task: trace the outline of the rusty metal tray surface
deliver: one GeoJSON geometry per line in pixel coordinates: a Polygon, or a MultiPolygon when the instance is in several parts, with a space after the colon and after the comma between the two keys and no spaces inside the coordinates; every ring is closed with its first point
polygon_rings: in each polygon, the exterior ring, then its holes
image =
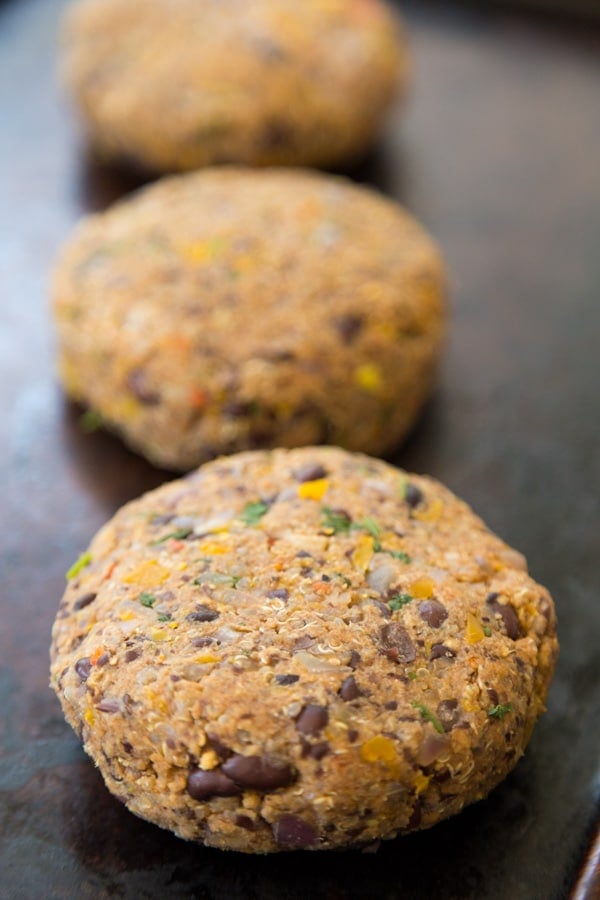
{"type": "Polygon", "coordinates": [[[118,505],[168,478],[103,433],[83,434],[77,412],[64,401],[54,376],[52,335],[47,303],[47,279],[56,251],[82,213],[101,208],[137,184],[132,178],[90,163],[55,77],[57,24],[64,0],[3,0],[0,4],[0,556],[0,898],[214,898],[275,900],[377,898],[509,898],[515,900],[599,897],[598,852],[592,849],[599,809],[600,539],[600,353],[600,28],[512,11],[417,0],[404,4],[415,64],[413,94],[405,114],[395,113],[377,150],[353,174],[399,199],[427,224],[444,248],[452,278],[453,328],[437,393],[411,438],[393,457],[401,466],[435,475],[470,502],[495,530],[528,555],[532,574],[550,588],[558,606],[562,652],[547,711],[515,772],[486,800],[428,832],[384,844],[376,855],[356,852],[248,857],[193,846],[133,817],[109,795],[63,718],[47,683],[49,632],[69,564],[118,505]]]}

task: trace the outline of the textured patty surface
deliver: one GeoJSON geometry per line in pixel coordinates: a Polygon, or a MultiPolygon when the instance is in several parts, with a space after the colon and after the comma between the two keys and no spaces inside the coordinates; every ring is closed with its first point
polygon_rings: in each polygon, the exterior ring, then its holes
{"type": "Polygon", "coordinates": [[[164,179],[104,213],[85,220],[66,249],[54,280],[61,376],[70,395],[90,406],[133,447],[163,467],[186,470],[215,455],[255,447],[333,443],[378,455],[394,448],[414,422],[431,389],[443,337],[445,314],[443,272],[437,248],[416,221],[392,201],[340,178],[293,170],[240,170],[225,167],[164,179]]]}
{"type": "Polygon", "coordinates": [[[397,91],[406,84],[406,54],[399,23],[383,3],[372,0],[180,0],[81,0],[68,11],[63,44],[65,78],[75,97],[94,145],[106,156],[127,159],[155,171],[185,170],[222,162],[326,166],[344,163],[363,153],[377,135],[381,122],[397,91]]]}
{"type": "Polygon", "coordinates": [[[410,475],[366,456],[324,447],[242,453],[210,462],[183,480],[172,482],[127,505],[101,530],[71,571],[53,631],[52,682],[66,715],[113,792],[135,813],[188,839],[248,852],[352,846],[430,826],[484,796],[512,769],[523,752],[544,703],[557,652],[554,609],[549,593],[528,576],[523,557],[490,532],[466,505],[433,479],[410,475]]]}

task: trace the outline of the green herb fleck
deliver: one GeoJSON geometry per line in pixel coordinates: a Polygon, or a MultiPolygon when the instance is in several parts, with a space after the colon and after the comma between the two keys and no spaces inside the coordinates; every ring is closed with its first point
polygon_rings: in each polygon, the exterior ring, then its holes
{"type": "Polygon", "coordinates": [[[165,622],[170,621],[172,617],[170,614],[166,613],[162,613],[158,614],[157,619],[160,622],[165,622]]]}
{"type": "Polygon", "coordinates": [[[412,706],[420,711],[421,717],[424,721],[430,722],[438,733],[444,734],[444,729],[442,724],[436,715],[424,704],[417,701],[413,701],[412,706]]]}
{"type": "Polygon", "coordinates": [[[92,557],[89,551],[85,551],[79,557],[68,570],[66,574],[66,579],[71,580],[77,576],[81,571],[83,569],[91,563],[92,557]]]}
{"type": "Polygon", "coordinates": [[[351,579],[350,579],[345,575],[339,572],[334,572],[334,575],[339,578],[343,581],[345,586],[348,587],[352,585],[351,579]]]}
{"type": "Polygon", "coordinates": [[[241,513],[240,518],[246,526],[256,526],[268,510],[269,506],[261,501],[247,503],[241,513]]]}
{"type": "Polygon", "coordinates": [[[193,529],[189,527],[182,527],[172,531],[152,542],[151,545],[159,544],[171,539],[176,540],[183,540],[188,537],[193,533],[193,529]]]}
{"type": "Polygon", "coordinates": [[[323,527],[335,534],[349,532],[353,524],[351,518],[346,514],[337,511],[329,507],[322,507],[321,511],[322,523],[323,527]]]}
{"type": "Polygon", "coordinates": [[[378,538],[381,534],[381,528],[373,517],[367,516],[352,524],[352,530],[365,530],[375,538],[378,538]]]}
{"type": "Polygon", "coordinates": [[[400,609],[404,606],[413,601],[414,598],[408,593],[396,593],[392,595],[389,601],[389,606],[394,612],[400,609]]]}
{"type": "Polygon", "coordinates": [[[407,553],[403,551],[393,550],[388,550],[384,548],[383,552],[387,553],[393,557],[393,558],[398,559],[402,561],[407,564],[411,562],[411,558],[407,553]]]}
{"type": "Polygon", "coordinates": [[[492,633],[491,627],[488,625],[484,625],[483,628],[484,635],[487,637],[491,637],[492,633]]]}
{"type": "Polygon", "coordinates": [[[157,600],[156,596],[151,593],[147,592],[141,592],[138,599],[143,606],[151,608],[157,600]]]}
{"type": "Polygon", "coordinates": [[[410,680],[413,681],[417,679],[417,673],[413,671],[407,673],[410,680]]]}
{"type": "Polygon", "coordinates": [[[505,717],[508,713],[513,711],[513,705],[510,703],[504,705],[500,704],[496,705],[492,707],[488,710],[488,716],[494,718],[501,720],[505,717]]]}
{"type": "Polygon", "coordinates": [[[100,429],[103,425],[103,419],[98,411],[91,409],[87,409],[79,418],[79,425],[82,431],[87,434],[92,433],[100,429]]]}
{"type": "Polygon", "coordinates": [[[215,585],[227,585],[236,588],[243,575],[232,575],[220,572],[206,571],[193,580],[194,585],[214,584],[215,585]]]}

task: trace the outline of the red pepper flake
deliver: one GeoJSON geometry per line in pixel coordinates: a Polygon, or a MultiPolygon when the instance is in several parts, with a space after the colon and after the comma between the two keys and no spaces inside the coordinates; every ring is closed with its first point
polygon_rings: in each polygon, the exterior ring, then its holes
{"type": "Polygon", "coordinates": [[[203,409],[208,403],[209,398],[207,392],[201,388],[195,387],[189,391],[189,402],[192,407],[196,409],[203,409]]]}

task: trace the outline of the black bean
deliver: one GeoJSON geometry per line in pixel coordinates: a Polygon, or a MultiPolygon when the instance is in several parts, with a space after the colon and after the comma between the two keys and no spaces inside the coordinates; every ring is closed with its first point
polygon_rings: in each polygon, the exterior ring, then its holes
{"type": "Polygon", "coordinates": [[[95,706],[98,710],[109,714],[113,714],[121,710],[121,705],[119,700],[114,698],[104,698],[95,706]]]}
{"type": "Polygon", "coordinates": [[[496,690],[492,688],[487,688],[487,692],[490,702],[493,706],[497,706],[499,703],[499,698],[498,694],[496,690]]]}
{"type": "Polygon", "coordinates": [[[458,708],[458,701],[453,698],[451,699],[443,700],[438,704],[436,712],[437,716],[441,723],[445,732],[449,732],[456,724],[460,716],[458,708]]]}
{"type": "Polygon", "coordinates": [[[340,335],[345,344],[352,344],[363,327],[364,321],[362,316],[351,314],[343,314],[335,317],[332,321],[334,326],[340,335]]]}
{"type": "Polygon", "coordinates": [[[310,462],[293,471],[293,473],[295,480],[302,483],[327,477],[327,472],[321,464],[315,462],[311,463],[310,462]]]}
{"type": "Polygon", "coordinates": [[[136,369],[129,373],[127,380],[127,386],[136,399],[143,405],[153,406],[160,403],[160,395],[157,391],[153,390],[148,386],[145,373],[140,369],[136,369]]]}
{"type": "Polygon", "coordinates": [[[122,741],[122,747],[125,753],[130,754],[133,752],[133,747],[131,743],[127,741],[123,740],[125,741],[122,741]]]}
{"type": "Polygon", "coordinates": [[[345,701],[350,701],[355,699],[361,695],[361,692],[356,683],[354,676],[349,676],[341,683],[340,694],[341,698],[345,701]]]}
{"type": "Polygon", "coordinates": [[[304,550],[299,550],[296,554],[296,558],[312,558],[310,553],[304,550]]]}
{"type": "Polygon", "coordinates": [[[110,655],[108,652],[104,652],[104,653],[100,655],[96,661],[96,665],[101,667],[107,664],[110,659],[110,655]]]}
{"type": "Polygon", "coordinates": [[[130,649],[126,651],[124,658],[125,662],[128,663],[133,661],[141,655],[141,651],[137,649],[130,649]]]}
{"type": "Polygon", "coordinates": [[[290,814],[283,814],[276,822],[274,828],[274,835],[276,843],[281,847],[288,849],[300,849],[313,845],[317,842],[318,836],[316,829],[313,826],[297,816],[290,814]]]}
{"type": "Polygon", "coordinates": [[[210,622],[216,620],[220,616],[219,612],[204,605],[201,604],[196,606],[195,610],[186,616],[186,621],[197,622],[210,622]]]}
{"type": "Polygon", "coordinates": [[[389,658],[396,662],[407,663],[415,660],[416,656],[415,648],[406,628],[396,623],[390,623],[382,627],[380,631],[380,649],[389,658]]]}
{"type": "Polygon", "coordinates": [[[233,823],[237,826],[251,831],[255,829],[255,822],[248,816],[241,814],[237,814],[233,823]]]}
{"type": "Polygon", "coordinates": [[[422,619],[433,628],[439,628],[448,617],[448,613],[445,607],[435,599],[431,599],[419,603],[418,608],[419,614],[422,619]]]}
{"type": "Polygon", "coordinates": [[[358,730],[354,729],[349,729],[347,733],[348,742],[353,743],[358,739],[359,735],[359,734],[358,730]]]}
{"type": "Polygon", "coordinates": [[[192,639],[191,643],[193,647],[201,648],[209,646],[215,642],[214,638],[208,637],[201,637],[192,639]]]}
{"type": "Polygon", "coordinates": [[[223,743],[219,736],[212,732],[207,732],[206,735],[211,747],[219,757],[222,760],[229,758],[233,752],[227,745],[223,743]]]}
{"type": "Polygon", "coordinates": [[[423,494],[420,488],[409,481],[405,486],[405,491],[404,495],[406,503],[412,508],[416,507],[423,499],[423,494]]]}
{"type": "Polygon", "coordinates": [[[496,601],[497,594],[490,594],[486,601],[495,616],[499,616],[503,621],[507,636],[513,640],[517,640],[521,635],[521,630],[517,614],[512,606],[508,604],[502,604],[496,601]]]}
{"type": "Polygon", "coordinates": [[[301,733],[307,735],[315,735],[327,725],[329,718],[328,710],[322,706],[314,704],[308,704],[302,710],[296,720],[296,729],[301,733]]]}
{"type": "Polygon", "coordinates": [[[309,751],[309,755],[316,760],[320,760],[330,752],[330,746],[327,741],[323,741],[315,744],[311,746],[309,751]]]}
{"type": "Polygon", "coordinates": [[[305,634],[295,640],[292,649],[294,653],[299,650],[306,649],[312,646],[315,642],[315,638],[307,634],[305,634]]]}
{"type": "Polygon", "coordinates": [[[373,599],[372,602],[379,610],[382,616],[387,619],[391,618],[392,614],[392,611],[388,605],[382,601],[373,599]]]}
{"type": "Polygon", "coordinates": [[[76,672],[82,681],[86,681],[91,673],[91,662],[89,657],[83,657],[76,662],[74,667],[76,672]]]}
{"type": "Polygon", "coordinates": [[[230,778],[217,768],[217,769],[206,771],[199,769],[194,769],[189,773],[187,781],[187,792],[195,800],[202,801],[214,796],[218,796],[222,797],[233,796],[240,793],[242,789],[230,778]]]}
{"type": "Polygon", "coordinates": [[[394,711],[398,708],[398,704],[397,701],[392,700],[385,703],[384,706],[385,709],[394,711]]]}
{"type": "Polygon", "coordinates": [[[222,769],[225,774],[241,787],[265,791],[271,791],[281,787],[285,787],[293,783],[297,777],[297,773],[289,763],[276,759],[259,756],[246,756],[235,754],[223,764],[222,769]]]}
{"type": "Polygon", "coordinates": [[[294,674],[280,674],[275,676],[276,683],[283,686],[293,684],[299,680],[299,676],[294,674]]]}
{"type": "Polygon", "coordinates": [[[279,588],[268,591],[266,596],[269,598],[285,600],[289,599],[289,591],[284,588],[279,588]]]}
{"type": "Polygon", "coordinates": [[[348,665],[354,670],[356,669],[361,661],[361,657],[359,652],[354,649],[350,651],[350,657],[348,665]]]}
{"type": "Polygon", "coordinates": [[[455,658],[455,652],[442,643],[437,643],[432,645],[430,655],[430,660],[434,661],[433,660],[441,658],[455,658]]]}
{"type": "Polygon", "coordinates": [[[73,606],[74,611],[84,608],[90,604],[95,600],[97,596],[97,592],[89,592],[84,594],[76,600],[73,606]]]}

